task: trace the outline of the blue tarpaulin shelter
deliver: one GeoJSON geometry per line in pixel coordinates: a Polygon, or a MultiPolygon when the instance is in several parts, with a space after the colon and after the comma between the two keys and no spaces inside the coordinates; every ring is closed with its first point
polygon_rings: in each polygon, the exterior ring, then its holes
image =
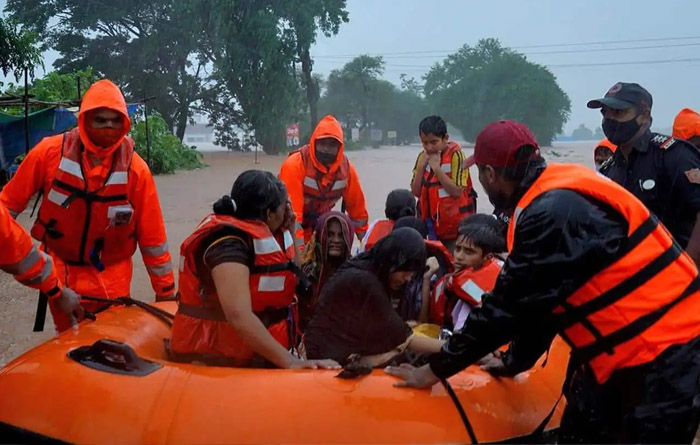
{"type": "MultiPolygon", "coordinates": [[[[74,113],[64,108],[48,108],[29,115],[29,146],[32,147],[45,137],[63,132],[77,125],[77,119],[74,113]]],[[[2,168],[5,169],[12,164],[15,158],[25,152],[25,130],[24,117],[4,114],[0,114],[0,147],[2,151],[2,168]]]]}
{"type": "MultiPolygon", "coordinates": [[[[67,131],[77,125],[77,113],[65,108],[52,107],[29,114],[29,148],[33,147],[44,138],[67,131]]],[[[0,169],[8,170],[17,156],[25,153],[25,131],[24,116],[11,115],[0,113],[0,169]]],[[[131,117],[139,108],[138,104],[128,105],[128,112],[131,117]]]]}

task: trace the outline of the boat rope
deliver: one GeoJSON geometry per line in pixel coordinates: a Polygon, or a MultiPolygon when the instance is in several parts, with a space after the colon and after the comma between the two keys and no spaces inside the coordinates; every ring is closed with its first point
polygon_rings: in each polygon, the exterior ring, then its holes
{"type": "Polygon", "coordinates": [[[462,405],[450,384],[446,379],[442,378],[440,381],[446,390],[449,396],[456,407],[463,423],[472,443],[474,444],[478,444],[477,438],[470,422],[464,410],[462,405]]]}
{"type": "Polygon", "coordinates": [[[136,306],[145,311],[158,318],[169,326],[172,326],[172,320],[174,319],[174,315],[164,310],[138,300],[136,300],[130,297],[119,297],[114,299],[102,298],[98,297],[80,296],[83,300],[99,302],[109,305],[113,305],[136,306]]]}

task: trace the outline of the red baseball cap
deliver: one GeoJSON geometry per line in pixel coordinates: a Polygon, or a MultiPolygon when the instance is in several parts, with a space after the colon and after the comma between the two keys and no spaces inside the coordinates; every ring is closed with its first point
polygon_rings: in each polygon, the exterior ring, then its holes
{"type": "Polygon", "coordinates": [[[465,162],[465,164],[473,165],[475,163],[481,165],[489,165],[495,168],[501,168],[510,167],[527,162],[531,159],[516,160],[515,155],[520,148],[527,145],[535,147],[536,150],[531,157],[539,156],[539,146],[533,133],[523,124],[510,120],[502,120],[488,125],[477,135],[474,152],[474,155],[465,162]],[[473,162],[469,162],[473,157],[473,162]]]}

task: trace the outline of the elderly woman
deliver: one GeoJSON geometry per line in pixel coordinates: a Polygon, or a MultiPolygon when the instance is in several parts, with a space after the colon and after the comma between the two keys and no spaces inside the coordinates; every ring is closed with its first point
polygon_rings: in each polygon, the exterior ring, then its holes
{"type": "Polygon", "coordinates": [[[401,353],[407,348],[418,353],[439,351],[442,341],[414,336],[412,330],[393,308],[390,293],[403,287],[418,274],[423,274],[426,267],[426,249],[424,240],[418,232],[411,228],[401,228],[382,239],[370,251],[365,252],[343,264],[322,290],[317,309],[305,333],[305,347],[308,358],[330,358],[342,364],[348,362],[351,356],[361,355],[363,364],[378,366],[389,361],[392,357],[401,353]]]}
{"type": "Polygon", "coordinates": [[[320,215],[310,242],[306,244],[302,257],[302,263],[301,268],[310,283],[310,288],[299,290],[300,306],[300,327],[303,332],[310,320],[322,289],[328,281],[345,261],[350,258],[351,247],[353,242],[353,223],[345,213],[334,211],[320,215]]]}

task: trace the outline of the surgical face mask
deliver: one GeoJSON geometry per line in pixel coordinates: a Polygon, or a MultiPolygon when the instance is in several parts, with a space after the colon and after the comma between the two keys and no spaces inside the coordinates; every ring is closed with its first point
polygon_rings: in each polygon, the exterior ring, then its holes
{"type": "Polygon", "coordinates": [[[638,123],[636,118],[626,122],[619,122],[609,118],[603,119],[602,128],[605,135],[610,142],[618,146],[628,142],[637,134],[642,125],[638,123]]]}
{"type": "Polygon", "coordinates": [[[319,162],[324,165],[327,166],[331,165],[336,159],[337,157],[337,153],[335,154],[331,154],[318,151],[316,151],[316,157],[319,162]]]}

